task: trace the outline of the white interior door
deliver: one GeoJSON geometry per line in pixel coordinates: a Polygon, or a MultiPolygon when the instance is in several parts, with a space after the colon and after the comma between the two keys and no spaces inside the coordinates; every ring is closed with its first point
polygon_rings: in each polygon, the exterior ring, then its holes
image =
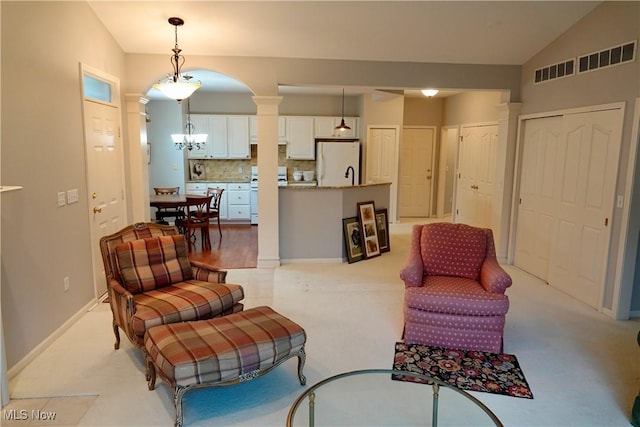
{"type": "Polygon", "coordinates": [[[455,222],[468,224],[473,226],[491,228],[491,213],[495,171],[498,125],[487,125],[485,126],[475,126],[463,127],[461,131],[458,160],[458,183],[456,187],[456,207],[455,222]]]}
{"type": "Polygon", "coordinates": [[[396,178],[397,174],[398,154],[398,129],[394,127],[389,128],[381,127],[370,127],[368,131],[368,138],[366,148],[366,174],[365,183],[387,182],[391,182],[389,208],[389,219],[393,221],[397,218],[397,187],[398,183],[396,178]]]}
{"type": "Polygon", "coordinates": [[[106,284],[103,264],[99,247],[99,240],[102,236],[113,233],[124,227],[126,213],[124,198],[123,160],[122,145],[120,134],[120,109],[116,106],[84,99],[84,118],[87,172],[87,179],[88,183],[91,235],[91,242],[94,276],[94,284],[97,298],[106,292],[106,284]]]}
{"type": "Polygon", "coordinates": [[[558,152],[558,168],[564,172],[559,184],[559,196],[556,202],[557,228],[553,235],[550,260],[549,281],[551,285],[596,308],[600,307],[605,279],[613,209],[623,116],[622,109],[565,115],[563,121],[563,131],[558,152]]]}
{"type": "Polygon", "coordinates": [[[514,264],[526,271],[546,281],[548,277],[548,273],[551,244],[551,237],[554,231],[555,210],[558,188],[558,180],[562,171],[557,167],[563,118],[560,116],[525,120],[522,147],[521,175],[514,258],[514,264]]]}
{"type": "Polygon", "coordinates": [[[400,160],[398,198],[399,217],[431,217],[431,210],[433,174],[433,155],[435,143],[435,128],[407,128],[403,129],[400,160]]]}

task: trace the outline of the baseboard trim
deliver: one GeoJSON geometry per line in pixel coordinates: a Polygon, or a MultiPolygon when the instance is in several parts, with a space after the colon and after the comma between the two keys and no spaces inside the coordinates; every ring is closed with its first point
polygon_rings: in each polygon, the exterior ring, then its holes
{"type": "Polygon", "coordinates": [[[279,266],[281,262],[280,259],[262,259],[258,258],[257,263],[257,268],[275,268],[279,266]]]}
{"type": "Polygon", "coordinates": [[[337,263],[341,263],[345,261],[343,258],[301,258],[297,259],[282,259],[282,264],[300,264],[307,263],[318,264],[337,263]]]}
{"type": "Polygon", "coordinates": [[[24,357],[8,370],[7,375],[10,381],[12,379],[57,339],[65,332],[85,314],[96,305],[96,300],[92,300],[84,306],[75,314],[65,322],[55,331],[41,342],[24,357]]]}

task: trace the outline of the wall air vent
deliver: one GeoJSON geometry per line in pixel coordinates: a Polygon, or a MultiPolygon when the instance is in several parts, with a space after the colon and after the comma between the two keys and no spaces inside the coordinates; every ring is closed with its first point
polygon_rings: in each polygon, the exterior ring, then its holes
{"type": "Polygon", "coordinates": [[[580,56],[578,59],[578,73],[583,73],[631,62],[635,60],[635,56],[637,41],[633,41],[599,51],[580,56]]]}
{"type": "Polygon", "coordinates": [[[554,80],[561,78],[567,77],[575,74],[575,57],[549,66],[547,66],[536,70],[534,76],[534,84],[542,83],[547,81],[554,80]]]}

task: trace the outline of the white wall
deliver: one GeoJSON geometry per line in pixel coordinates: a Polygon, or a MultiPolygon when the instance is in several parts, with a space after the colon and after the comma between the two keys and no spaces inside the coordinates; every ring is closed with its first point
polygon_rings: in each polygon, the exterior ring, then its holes
{"type": "Polygon", "coordinates": [[[81,88],[79,66],[81,62],[120,78],[124,75],[124,55],[89,7],[84,2],[0,2],[2,41],[2,78],[1,181],[3,185],[22,185],[24,190],[2,197],[1,215],[2,237],[2,315],[4,320],[7,363],[10,369],[45,339],[94,298],[83,133],[81,88]],[[78,203],[57,207],[57,192],[78,189],[80,198],[78,203]],[[64,292],[63,279],[67,275],[70,279],[70,291],[64,292]]]}
{"type": "Polygon", "coordinates": [[[498,111],[497,106],[501,103],[502,95],[501,91],[472,91],[446,98],[444,103],[443,126],[448,126],[470,124],[486,122],[498,122],[498,111]]]}
{"type": "Polygon", "coordinates": [[[148,140],[151,144],[151,163],[149,167],[149,194],[153,194],[153,187],[167,187],[180,186],[182,195],[186,192],[184,187],[185,175],[185,159],[186,153],[182,150],[176,150],[170,137],[171,133],[184,133],[182,117],[182,106],[173,100],[165,101],[152,101],[147,104],[150,121],[147,124],[148,140]]]}

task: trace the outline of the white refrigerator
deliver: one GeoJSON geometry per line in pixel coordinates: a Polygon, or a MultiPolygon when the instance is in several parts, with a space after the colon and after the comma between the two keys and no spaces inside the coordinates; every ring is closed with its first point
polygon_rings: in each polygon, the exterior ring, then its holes
{"type": "Polygon", "coordinates": [[[319,187],[326,186],[349,186],[353,184],[359,185],[360,151],[360,143],[354,140],[344,141],[325,141],[319,140],[316,146],[316,176],[319,187]]]}

